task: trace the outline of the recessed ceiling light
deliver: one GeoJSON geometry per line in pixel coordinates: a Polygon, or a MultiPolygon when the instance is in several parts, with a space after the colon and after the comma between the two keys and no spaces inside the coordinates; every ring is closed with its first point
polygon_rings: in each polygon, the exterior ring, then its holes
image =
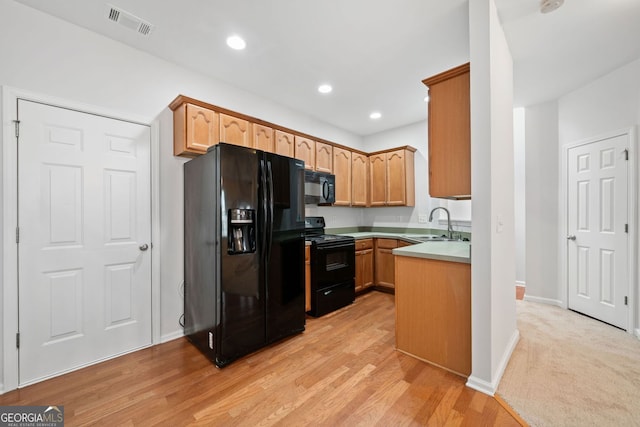
{"type": "Polygon", "coordinates": [[[227,45],[231,48],[235,50],[241,50],[245,49],[246,45],[246,42],[241,37],[236,35],[231,35],[233,36],[229,36],[226,40],[227,45]]]}
{"type": "Polygon", "coordinates": [[[318,91],[321,93],[326,94],[331,92],[332,90],[332,86],[328,84],[323,84],[318,87],[318,91]]]}
{"type": "Polygon", "coordinates": [[[372,119],[376,120],[381,118],[381,113],[376,111],[377,112],[372,112],[369,117],[372,119]]]}
{"type": "Polygon", "coordinates": [[[564,0],[541,0],[540,5],[540,9],[541,13],[548,13],[553,11],[557,9],[564,4],[564,0]]]}

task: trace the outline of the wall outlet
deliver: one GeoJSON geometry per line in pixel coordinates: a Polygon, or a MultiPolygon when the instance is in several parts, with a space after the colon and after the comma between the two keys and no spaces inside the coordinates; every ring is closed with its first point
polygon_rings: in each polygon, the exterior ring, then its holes
{"type": "Polygon", "coordinates": [[[428,223],[428,215],[426,214],[419,214],[418,217],[418,223],[428,223]]]}

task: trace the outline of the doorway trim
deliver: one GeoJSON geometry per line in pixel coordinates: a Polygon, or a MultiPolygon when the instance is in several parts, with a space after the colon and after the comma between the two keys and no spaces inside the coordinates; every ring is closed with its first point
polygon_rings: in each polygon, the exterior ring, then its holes
{"type": "Polygon", "coordinates": [[[562,298],[562,308],[568,309],[569,290],[568,283],[568,270],[567,266],[568,258],[567,252],[568,218],[568,170],[567,166],[569,149],[619,136],[627,136],[629,143],[629,152],[627,185],[628,197],[628,210],[627,215],[629,223],[629,233],[627,246],[628,254],[628,301],[627,332],[640,338],[639,331],[635,323],[636,313],[636,301],[638,296],[637,271],[636,266],[639,260],[636,254],[636,241],[638,237],[637,229],[638,225],[637,211],[636,206],[638,198],[637,193],[637,155],[636,125],[628,128],[608,132],[565,145],[561,146],[561,163],[560,167],[561,185],[559,197],[560,215],[560,231],[557,242],[560,256],[560,270],[559,274],[560,292],[562,298]]]}
{"type": "Polygon", "coordinates": [[[152,346],[161,342],[160,329],[160,231],[159,220],[160,216],[159,191],[159,123],[156,119],[150,123],[142,117],[96,106],[27,91],[7,86],[0,86],[0,93],[2,104],[2,177],[2,230],[2,282],[1,287],[2,299],[2,370],[0,380],[0,394],[16,389],[18,385],[19,359],[16,344],[16,333],[18,329],[18,250],[15,237],[18,222],[17,163],[17,149],[14,123],[16,119],[18,99],[26,100],[143,125],[150,127],[151,205],[151,330],[152,346]]]}

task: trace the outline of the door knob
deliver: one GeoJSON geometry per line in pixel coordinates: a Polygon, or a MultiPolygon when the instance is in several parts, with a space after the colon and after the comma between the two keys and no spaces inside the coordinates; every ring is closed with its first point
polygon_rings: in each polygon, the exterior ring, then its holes
{"type": "Polygon", "coordinates": [[[140,245],[139,248],[141,251],[145,251],[149,248],[148,244],[145,243],[145,244],[140,245]]]}
{"type": "Polygon", "coordinates": [[[566,237],[568,238],[566,239],[574,241],[576,240],[576,236],[574,235],[570,235],[566,237]]]}

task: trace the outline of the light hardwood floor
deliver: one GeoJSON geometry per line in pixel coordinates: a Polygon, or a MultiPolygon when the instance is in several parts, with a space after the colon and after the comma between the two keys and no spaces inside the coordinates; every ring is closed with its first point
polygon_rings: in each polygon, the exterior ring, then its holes
{"type": "Polygon", "coordinates": [[[64,405],[66,426],[86,425],[131,426],[161,425],[252,426],[277,424],[287,426],[420,425],[519,426],[517,420],[495,399],[466,387],[464,379],[394,350],[394,296],[377,291],[360,296],[354,304],[318,319],[308,318],[305,332],[239,360],[221,370],[216,368],[184,338],[146,349],[1,395],[0,405],[64,405]]]}

